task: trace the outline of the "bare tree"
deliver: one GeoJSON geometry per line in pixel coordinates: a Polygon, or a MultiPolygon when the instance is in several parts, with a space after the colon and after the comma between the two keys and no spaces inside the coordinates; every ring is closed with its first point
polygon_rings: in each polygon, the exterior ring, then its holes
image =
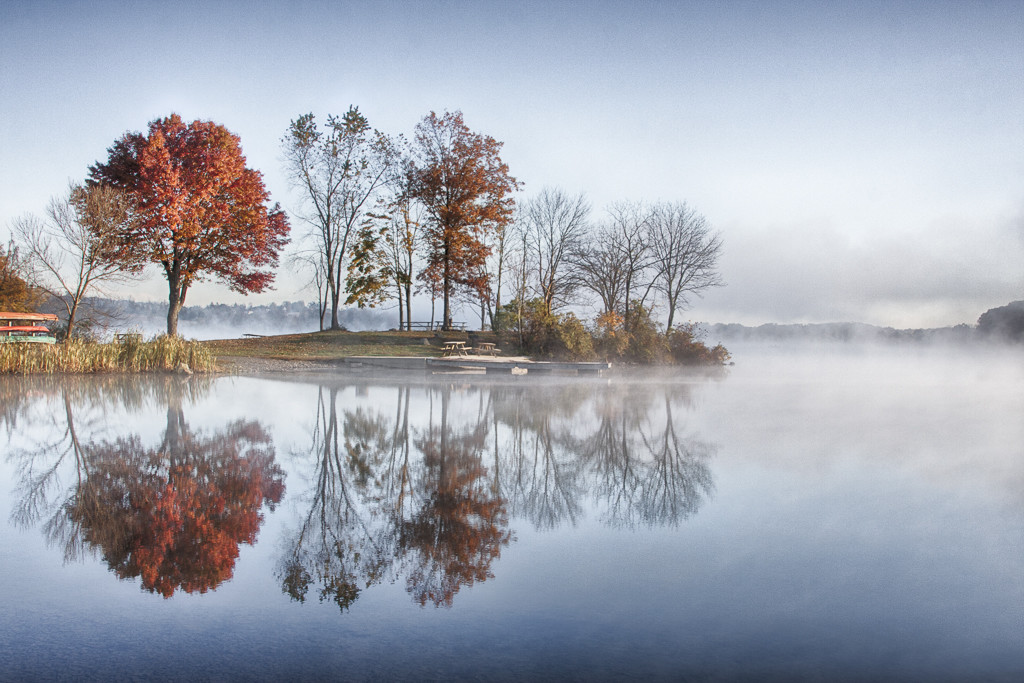
{"type": "Polygon", "coordinates": [[[324,331],[326,314],[329,304],[329,294],[327,283],[330,274],[326,272],[325,260],[319,250],[312,248],[303,248],[292,254],[289,258],[289,264],[293,267],[310,273],[309,279],[303,287],[314,286],[317,292],[319,330],[324,331]]]}
{"type": "MultiPolygon", "coordinates": [[[[523,228],[525,221],[522,206],[517,208],[517,217],[501,233],[501,239],[499,243],[499,251],[501,259],[498,286],[495,293],[495,311],[501,308],[501,293],[504,280],[501,276],[502,272],[508,273],[508,283],[511,290],[510,299],[516,306],[514,322],[514,328],[520,332],[520,343],[522,343],[524,304],[528,290],[529,266],[527,258],[528,247],[527,234],[523,228]]],[[[492,329],[495,324],[492,319],[492,329]]]]}
{"type": "MultiPolygon", "coordinates": [[[[506,283],[506,276],[510,274],[515,276],[518,263],[516,245],[519,235],[517,221],[513,220],[496,226],[486,243],[491,252],[483,265],[482,274],[488,285],[479,295],[481,330],[485,329],[488,321],[493,331],[495,328],[495,316],[502,306],[502,295],[503,287],[506,283]]],[[[517,215],[521,215],[521,210],[517,210],[517,215]]]]}
{"type": "Polygon", "coordinates": [[[287,171],[294,186],[301,189],[306,210],[298,216],[310,226],[310,236],[317,245],[331,301],[331,329],[340,329],[338,314],[351,248],[375,198],[390,179],[396,152],[393,143],[387,136],[371,129],[365,117],[353,106],[342,117],[328,116],[326,130],[320,130],[313,114],[306,114],[291,122],[282,143],[287,171]]]}
{"type": "Polygon", "coordinates": [[[399,314],[399,329],[411,329],[411,302],[413,291],[413,277],[421,227],[423,222],[422,207],[405,196],[400,196],[392,205],[384,229],[385,274],[397,293],[399,314]]]}
{"type": "Polygon", "coordinates": [[[653,280],[650,276],[650,269],[653,264],[651,244],[649,213],[641,203],[619,202],[611,206],[608,211],[611,218],[611,230],[609,238],[613,246],[620,254],[620,258],[623,265],[622,275],[623,305],[622,314],[628,331],[631,326],[630,309],[634,302],[643,305],[653,286],[653,280]],[[642,289],[644,293],[638,297],[636,293],[642,289]]]}
{"type": "Polygon", "coordinates": [[[560,306],[568,302],[578,282],[575,278],[566,277],[566,271],[571,252],[578,251],[588,226],[590,207],[583,194],[572,196],[557,188],[544,188],[539,195],[526,203],[523,212],[529,257],[539,297],[544,303],[546,312],[550,314],[560,306]]]}
{"type": "Polygon", "coordinates": [[[133,220],[131,200],[124,191],[105,185],[85,186],[72,184],[66,195],[50,200],[45,221],[30,215],[14,221],[14,232],[24,251],[36,281],[49,295],[62,302],[66,311],[66,337],[71,338],[82,301],[91,287],[99,289],[99,284],[123,281],[142,270],[142,262],[126,263],[115,236],[124,232],[133,220]]]}
{"type": "Polygon", "coordinates": [[[651,247],[655,272],[654,282],[656,287],[666,298],[668,314],[666,330],[671,330],[675,312],[688,306],[690,295],[701,296],[706,288],[724,285],[716,269],[722,246],[721,236],[710,227],[705,217],[683,202],[656,204],[649,216],[651,247]]]}
{"type": "Polygon", "coordinates": [[[573,284],[597,295],[601,300],[603,307],[602,313],[615,313],[621,315],[628,329],[630,322],[630,308],[635,302],[643,306],[653,286],[651,275],[652,257],[648,213],[640,203],[621,202],[612,205],[608,211],[610,221],[599,225],[592,233],[590,240],[572,253],[571,259],[573,284]]]}
{"type": "Polygon", "coordinates": [[[616,313],[620,308],[623,301],[628,263],[624,252],[619,245],[616,231],[611,225],[603,224],[596,228],[589,243],[582,245],[572,256],[573,277],[578,287],[589,291],[599,297],[603,306],[602,313],[616,313]]]}

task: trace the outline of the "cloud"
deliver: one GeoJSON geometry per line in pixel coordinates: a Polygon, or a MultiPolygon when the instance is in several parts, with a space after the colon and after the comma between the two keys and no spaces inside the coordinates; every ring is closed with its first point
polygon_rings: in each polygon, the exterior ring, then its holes
{"type": "Polygon", "coordinates": [[[1024,296],[1024,243],[1012,234],[1021,227],[1013,222],[953,219],[934,221],[924,230],[892,231],[876,234],[841,229],[827,222],[780,225],[761,230],[723,229],[726,244],[720,269],[729,286],[709,293],[695,310],[716,321],[755,322],[817,322],[851,320],[900,327],[938,326],[974,321],[983,310],[1024,296]]]}

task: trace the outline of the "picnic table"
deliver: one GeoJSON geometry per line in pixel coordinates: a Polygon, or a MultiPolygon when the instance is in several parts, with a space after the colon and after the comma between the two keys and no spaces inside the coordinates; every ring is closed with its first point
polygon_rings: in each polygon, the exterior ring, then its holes
{"type": "Polygon", "coordinates": [[[495,343],[489,342],[480,342],[474,350],[477,354],[494,356],[501,351],[495,347],[495,343]]]}
{"type": "Polygon", "coordinates": [[[444,341],[442,356],[446,357],[458,355],[459,356],[465,356],[469,354],[465,346],[466,342],[462,341],[444,341]]]}

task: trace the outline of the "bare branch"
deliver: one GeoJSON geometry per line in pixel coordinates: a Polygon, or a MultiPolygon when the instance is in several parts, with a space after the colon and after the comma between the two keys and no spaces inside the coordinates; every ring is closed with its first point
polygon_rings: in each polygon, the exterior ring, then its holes
{"type": "Polygon", "coordinates": [[[710,227],[705,218],[683,202],[658,204],[650,214],[651,244],[655,273],[655,286],[665,296],[668,312],[667,329],[671,329],[676,311],[685,309],[689,304],[691,295],[701,296],[705,289],[725,284],[716,269],[722,246],[721,236],[710,227]]]}
{"type": "Polygon", "coordinates": [[[133,219],[131,202],[123,191],[104,185],[86,186],[72,184],[66,195],[52,199],[47,208],[45,221],[31,215],[20,218],[13,223],[13,231],[25,254],[34,279],[46,292],[63,303],[66,313],[66,337],[71,338],[80,304],[90,289],[102,292],[101,284],[127,281],[142,268],[139,264],[126,264],[117,252],[115,236],[121,233],[133,219]]]}
{"type": "Polygon", "coordinates": [[[566,271],[571,254],[579,251],[588,226],[590,206],[583,194],[572,196],[557,188],[544,188],[539,195],[526,203],[523,212],[524,221],[523,228],[526,234],[528,256],[535,280],[538,296],[544,303],[548,314],[570,302],[578,283],[578,279],[566,277],[566,271]]]}

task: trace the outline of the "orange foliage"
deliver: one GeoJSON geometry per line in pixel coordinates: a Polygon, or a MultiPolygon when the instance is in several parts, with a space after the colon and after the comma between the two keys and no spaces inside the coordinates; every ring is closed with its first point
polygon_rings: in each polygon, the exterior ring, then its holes
{"type": "Polygon", "coordinates": [[[227,283],[232,289],[241,293],[264,291],[272,282],[279,250],[286,244],[289,227],[286,217],[276,204],[271,210],[265,206],[270,198],[259,172],[246,167],[239,138],[220,125],[203,120],[185,124],[177,114],[150,122],[148,136],[128,132],[109,149],[109,161],[90,167],[91,182],[114,185],[129,191],[135,203],[136,218],[117,237],[124,267],[135,270],[150,262],[161,264],[170,287],[169,335],[175,333],[177,315],[190,285],[210,273],[227,283]]]}
{"type": "Polygon", "coordinates": [[[206,592],[231,578],[240,543],[254,544],[263,519],[260,509],[265,502],[273,506],[284,494],[283,471],[275,463],[268,435],[254,423],[233,423],[226,432],[207,439],[185,434],[183,453],[143,450],[135,437],[91,448],[89,476],[68,513],[82,525],[84,539],[103,550],[104,558],[120,578],[140,577],[144,589],[170,597],[179,588],[187,592],[206,592]]]}
{"type": "Polygon", "coordinates": [[[511,541],[511,533],[507,530],[508,518],[503,499],[491,495],[481,486],[473,486],[474,480],[481,476],[483,472],[463,474],[432,494],[415,518],[403,526],[402,536],[404,547],[417,552],[418,558],[407,579],[407,586],[421,606],[429,601],[436,606],[451,606],[455,595],[462,586],[484,581],[493,577],[490,567],[493,560],[500,556],[500,549],[511,541]]]}
{"type": "Polygon", "coordinates": [[[490,250],[486,243],[487,234],[511,221],[515,203],[511,195],[520,185],[508,172],[508,167],[498,155],[502,145],[491,137],[471,132],[465,124],[460,111],[439,116],[433,111],[417,125],[415,139],[416,161],[413,169],[412,193],[425,207],[430,217],[425,233],[429,248],[427,268],[421,276],[426,281],[440,284],[444,300],[444,321],[450,321],[450,299],[456,285],[480,295],[487,291],[488,283],[483,267],[490,250]]]}
{"type": "Polygon", "coordinates": [[[44,299],[43,293],[27,282],[27,269],[19,255],[17,247],[10,243],[6,249],[0,245],[0,310],[20,312],[30,312],[44,299]]]}
{"type": "Polygon", "coordinates": [[[484,432],[477,430],[464,435],[447,434],[438,440],[425,440],[420,443],[428,470],[429,489],[424,502],[411,519],[401,524],[399,538],[402,552],[411,552],[413,561],[407,580],[407,588],[420,605],[451,606],[455,595],[461,587],[492,578],[491,563],[512,540],[505,501],[493,489],[479,455],[484,432]]]}
{"type": "Polygon", "coordinates": [[[598,316],[595,320],[595,326],[598,335],[605,336],[614,336],[618,333],[622,332],[624,327],[624,317],[613,311],[606,311],[598,316]]]}

